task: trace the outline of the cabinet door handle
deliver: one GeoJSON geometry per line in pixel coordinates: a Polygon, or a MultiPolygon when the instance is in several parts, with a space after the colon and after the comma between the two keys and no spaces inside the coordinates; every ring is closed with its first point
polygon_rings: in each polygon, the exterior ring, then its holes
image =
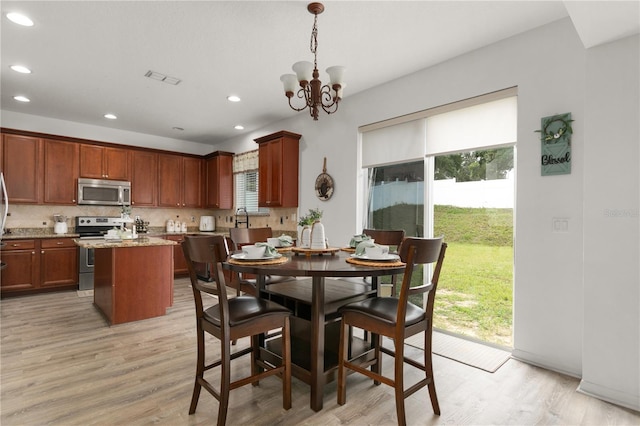
{"type": "Polygon", "coordinates": [[[59,245],[63,245],[65,243],[61,242],[58,242],[55,244],[59,245]]]}
{"type": "Polygon", "coordinates": [[[43,251],[42,249],[41,254],[45,254],[44,249],[43,251]]]}

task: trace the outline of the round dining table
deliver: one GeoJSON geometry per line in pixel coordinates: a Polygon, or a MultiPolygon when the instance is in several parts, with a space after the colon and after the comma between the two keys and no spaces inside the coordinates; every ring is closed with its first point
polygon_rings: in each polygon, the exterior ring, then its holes
{"type": "MultiPolygon", "coordinates": [[[[274,294],[297,302],[308,303],[310,309],[294,309],[293,315],[303,324],[308,324],[310,332],[304,336],[303,344],[308,344],[309,348],[301,348],[303,353],[308,354],[309,359],[298,363],[293,359],[292,374],[310,385],[310,406],[315,412],[323,408],[323,390],[325,385],[334,379],[337,368],[337,358],[335,363],[325,360],[325,345],[326,315],[335,313],[338,305],[377,295],[379,277],[404,273],[405,265],[399,261],[362,262],[357,265],[346,260],[355,258],[351,254],[339,249],[330,253],[311,254],[285,252],[279,263],[240,261],[231,257],[222,264],[224,268],[238,273],[255,275],[259,296],[273,299],[274,294]],[[278,284],[267,284],[268,276],[291,277],[297,278],[278,284]],[[371,277],[367,281],[350,278],[371,277]],[[271,292],[271,287],[280,289],[271,292]]],[[[292,344],[301,340],[292,337],[292,344]]],[[[336,318],[331,318],[334,324],[339,324],[336,318]]],[[[333,341],[333,335],[329,340],[333,341]]]]}

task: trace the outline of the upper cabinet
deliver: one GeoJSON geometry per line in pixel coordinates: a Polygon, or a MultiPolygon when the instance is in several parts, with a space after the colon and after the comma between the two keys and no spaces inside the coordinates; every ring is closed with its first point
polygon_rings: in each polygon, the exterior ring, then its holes
{"type": "Polygon", "coordinates": [[[76,204],[79,150],[77,143],[43,139],[35,137],[7,134],[3,134],[2,149],[3,168],[9,201],[18,204],[39,203],[69,205],[76,204]]]}
{"type": "Polygon", "coordinates": [[[79,157],[79,147],[77,143],[52,140],[43,140],[44,152],[44,187],[43,202],[53,204],[65,204],[76,205],[76,200],[79,157]]]}
{"type": "Polygon", "coordinates": [[[158,154],[158,206],[165,207],[182,207],[201,208],[203,205],[203,160],[198,158],[166,154],[158,154]]]}
{"type": "Polygon", "coordinates": [[[15,203],[39,203],[42,198],[42,174],[41,170],[42,166],[42,160],[41,139],[32,137],[8,134],[2,134],[2,145],[3,171],[7,188],[7,194],[10,202],[15,203]]]}
{"type": "Polygon", "coordinates": [[[230,209],[233,208],[233,153],[217,151],[205,160],[206,208],[230,209]]]}
{"type": "Polygon", "coordinates": [[[154,152],[138,150],[132,150],[131,155],[131,169],[130,173],[131,181],[131,205],[139,207],[141,206],[150,207],[157,206],[158,158],[158,154],[154,152]]]}
{"type": "Polygon", "coordinates": [[[260,207],[298,207],[298,186],[299,142],[301,135],[285,131],[281,131],[270,135],[256,139],[255,142],[259,144],[259,183],[258,203],[260,207]]]}
{"type": "Polygon", "coordinates": [[[102,179],[119,180],[128,181],[130,177],[129,170],[129,160],[130,152],[128,149],[124,149],[85,144],[80,144],[80,177],[87,178],[102,179]]]}

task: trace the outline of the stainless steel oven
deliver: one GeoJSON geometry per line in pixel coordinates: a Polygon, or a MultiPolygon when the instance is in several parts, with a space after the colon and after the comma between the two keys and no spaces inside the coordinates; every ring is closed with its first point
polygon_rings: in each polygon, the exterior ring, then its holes
{"type": "MultiPolygon", "coordinates": [[[[93,216],[79,216],[75,218],[75,232],[79,235],[80,239],[104,239],[104,236],[108,230],[121,225],[115,221],[117,217],[93,216]]],[[[94,249],[79,247],[79,290],[91,290],[94,286],[93,280],[94,276],[94,249]]]]}

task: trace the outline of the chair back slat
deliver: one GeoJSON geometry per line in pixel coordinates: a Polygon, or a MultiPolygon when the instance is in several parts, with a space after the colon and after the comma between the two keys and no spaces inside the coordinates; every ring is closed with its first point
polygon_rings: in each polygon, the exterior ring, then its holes
{"type": "Polygon", "coordinates": [[[186,236],[182,245],[183,250],[186,260],[195,300],[197,317],[201,317],[203,310],[201,292],[206,292],[217,296],[220,307],[220,314],[221,320],[226,321],[227,317],[228,307],[226,288],[226,284],[221,263],[227,259],[229,251],[226,240],[224,236],[186,236]],[[195,263],[204,263],[212,265],[212,271],[214,282],[214,286],[213,290],[210,286],[205,286],[198,280],[195,263]]]}
{"type": "Polygon", "coordinates": [[[238,250],[245,245],[255,244],[257,242],[266,242],[268,238],[272,237],[272,228],[268,227],[262,227],[260,228],[230,228],[229,230],[231,239],[234,245],[233,249],[238,250]]]}
{"type": "Polygon", "coordinates": [[[377,244],[387,245],[399,247],[401,244],[405,236],[405,231],[401,229],[397,230],[386,230],[364,229],[362,233],[374,239],[377,244]]]}
{"type": "Polygon", "coordinates": [[[426,310],[428,318],[432,315],[438,281],[443,262],[447,244],[443,242],[443,237],[431,238],[421,238],[407,237],[403,241],[399,249],[399,253],[401,260],[407,264],[404,274],[399,297],[398,310],[398,327],[404,328],[404,321],[412,277],[415,265],[426,265],[436,263],[432,273],[430,283],[431,287],[428,293],[426,310]]]}

